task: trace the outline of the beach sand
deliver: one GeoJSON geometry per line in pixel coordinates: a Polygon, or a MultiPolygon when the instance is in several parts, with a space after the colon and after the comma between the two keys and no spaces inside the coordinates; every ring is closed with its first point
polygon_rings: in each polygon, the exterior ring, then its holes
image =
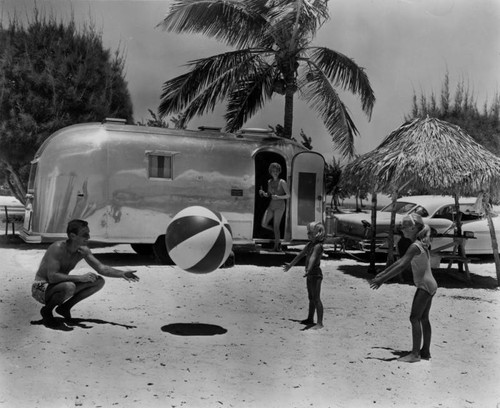
{"type": "MultiPolygon", "coordinates": [[[[308,305],[302,267],[298,266],[284,274],[280,265],[291,256],[271,255],[239,258],[235,267],[217,270],[205,275],[190,274],[174,266],[156,265],[152,259],[134,254],[125,244],[93,250],[102,261],[111,265],[136,269],[141,281],[134,283],[108,278],[102,291],[76,306],[73,311],[76,322],[71,331],[52,330],[40,324],[39,305],[30,295],[30,285],[45,248],[5,242],[0,249],[3,285],[0,303],[1,323],[0,364],[0,407],[104,407],[355,407],[498,407],[500,403],[500,292],[496,287],[495,267],[492,261],[471,264],[473,283],[466,283],[441,272],[435,274],[440,286],[430,313],[433,332],[431,360],[410,364],[396,361],[397,356],[411,348],[410,307],[415,288],[409,283],[392,282],[375,291],[369,288],[366,263],[334,255],[322,261],[324,275],[322,298],[325,307],[324,330],[306,330],[298,321],[306,317],[308,305]]],[[[83,261],[75,273],[91,269],[83,261]]]]}

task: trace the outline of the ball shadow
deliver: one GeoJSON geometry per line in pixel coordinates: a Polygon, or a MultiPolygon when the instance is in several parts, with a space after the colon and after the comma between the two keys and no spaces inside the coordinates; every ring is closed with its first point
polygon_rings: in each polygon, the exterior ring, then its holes
{"type": "Polygon", "coordinates": [[[173,335],[186,336],[208,336],[221,335],[226,333],[227,329],[217,325],[198,323],[173,323],[161,327],[161,331],[169,333],[173,335]]]}

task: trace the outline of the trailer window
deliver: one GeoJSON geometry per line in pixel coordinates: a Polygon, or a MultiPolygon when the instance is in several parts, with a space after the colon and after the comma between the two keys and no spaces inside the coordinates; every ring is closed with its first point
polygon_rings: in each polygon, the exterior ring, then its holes
{"type": "Polygon", "coordinates": [[[173,167],[172,169],[173,161],[173,155],[169,154],[148,154],[148,178],[173,179],[173,167]]]}
{"type": "Polygon", "coordinates": [[[297,194],[298,200],[298,209],[297,213],[298,217],[298,225],[306,225],[315,219],[316,175],[315,173],[310,173],[300,172],[298,179],[298,190],[297,194]]]}
{"type": "Polygon", "coordinates": [[[37,169],[38,162],[32,162],[31,165],[29,178],[28,185],[28,193],[34,193],[34,188],[35,180],[37,169]]]}

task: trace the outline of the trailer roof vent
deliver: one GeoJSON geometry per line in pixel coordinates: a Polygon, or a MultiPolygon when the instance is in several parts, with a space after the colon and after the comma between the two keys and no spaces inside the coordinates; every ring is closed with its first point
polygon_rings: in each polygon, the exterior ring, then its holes
{"type": "Polygon", "coordinates": [[[244,136],[243,135],[261,136],[267,138],[275,138],[276,134],[270,129],[256,128],[243,128],[238,131],[238,135],[244,136]]]}
{"type": "Polygon", "coordinates": [[[200,126],[197,128],[201,131],[214,131],[219,132],[223,129],[221,127],[211,126],[200,126]]]}
{"type": "Polygon", "coordinates": [[[105,118],[103,122],[102,122],[103,124],[107,123],[116,124],[122,124],[122,125],[126,124],[126,119],[116,118],[105,118]]]}

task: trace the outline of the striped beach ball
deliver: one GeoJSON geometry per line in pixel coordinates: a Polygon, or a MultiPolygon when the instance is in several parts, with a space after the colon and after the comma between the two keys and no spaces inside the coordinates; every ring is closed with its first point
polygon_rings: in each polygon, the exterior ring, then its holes
{"type": "Polygon", "coordinates": [[[169,255],[173,262],[182,269],[189,272],[200,274],[209,273],[220,267],[230,255],[232,247],[232,232],[227,220],[219,213],[200,206],[190,206],[177,213],[168,225],[166,233],[166,244],[169,255]]]}

